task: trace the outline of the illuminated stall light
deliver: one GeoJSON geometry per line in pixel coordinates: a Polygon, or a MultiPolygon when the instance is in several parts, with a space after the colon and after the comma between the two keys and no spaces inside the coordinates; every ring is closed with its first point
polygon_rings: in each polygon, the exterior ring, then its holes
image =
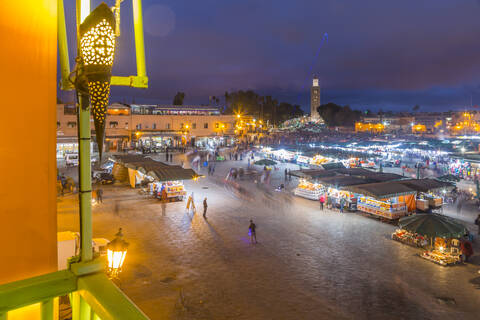
{"type": "Polygon", "coordinates": [[[127,250],[129,244],[123,238],[122,228],[121,227],[115,237],[116,238],[107,244],[107,253],[108,267],[107,272],[111,278],[118,278],[118,274],[122,271],[122,267],[126,256],[127,250]]]}

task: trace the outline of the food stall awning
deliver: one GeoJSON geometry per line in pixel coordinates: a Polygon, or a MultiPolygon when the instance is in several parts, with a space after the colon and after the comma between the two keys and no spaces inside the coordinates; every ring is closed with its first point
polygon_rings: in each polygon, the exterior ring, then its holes
{"type": "Polygon", "coordinates": [[[383,182],[399,180],[406,178],[402,176],[397,174],[391,173],[379,173],[373,172],[366,176],[365,175],[366,178],[377,181],[378,182],[383,182]]]}
{"type": "Polygon", "coordinates": [[[419,192],[424,192],[433,191],[441,189],[453,188],[454,184],[449,182],[436,180],[437,179],[430,179],[426,178],[428,179],[411,179],[399,181],[399,183],[403,184],[406,186],[419,192]]]}
{"type": "Polygon", "coordinates": [[[439,214],[429,213],[427,214],[418,214],[402,218],[399,221],[399,226],[403,229],[426,236],[431,237],[460,238],[466,234],[467,230],[465,226],[446,216],[441,215],[439,214]]]}
{"type": "Polygon", "coordinates": [[[375,182],[383,182],[387,181],[400,180],[406,178],[398,174],[390,173],[377,172],[361,168],[341,168],[339,169],[335,169],[336,173],[352,176],[361,177],[372,180],[375,182]]]}
{"type": "Polygon", "coordinates": [[[319,169],[307,169],[303,170],[293,170],[289,173],[293,176],[310,180],[314,180],[319,178],[322,177],[327,177],[334,176],[336,172],[319,169]]]}
{"type": "Polygon", "coordinates": [[[362,168],[348,168],[342,167],[344,168],[339,168],[335,169],[335,171],[341,174],[355,176],[364,176],[375,172],[362,168]]]}
{"type": "Polygon", "coordinates": [[[321,167],[325,170],[330,170],[344,168],[346,167],[340,162],[336,162],[334,163],[326,163],[321,165],[321,167]]]}
{"type": "Polygon", "coordinates": [[[412,189],[406,185],[402,184],[398,181],[390,181],[388,182],[373,183],[358,185],[352,185],[344,187],[343,189],[349,191],[378,199],[383,199],[395,197],[404,195],[415,194],[416,190],[412,189]]]}
{"type": "Polygon", "coordinates": [[[351,176],[347,176],[337,175],[339,176],[323,177],[319,178],[318,177],[317,182],[324,185],[324,186],[337,188],[338,189],[340,188],[345,189],[345,187],[350,186],[365,184],[367,184],[373,182],[372,180],[357,177],[351,176]]]}
{"type": "Polygon", "coordinates": [[[190,169],[184,169],[182,168],[178,169],[166,168],[162,169],[158,168],[148,172],[148,175],[151,175],[156,180],[160,182],[168,181],[185,180],[190,180],[198,178],[198,176],[194,170],[190,169]]]}
{"type": "Polygon", "coordinates": [[[114,155],[113,159],[128,168],[134,169],[151,176],[159,182],[165,181],[186,180],[195,179],[201,176],[191,169],[185,169],[177,165],[169,165],[142,155],[114,155]]]}

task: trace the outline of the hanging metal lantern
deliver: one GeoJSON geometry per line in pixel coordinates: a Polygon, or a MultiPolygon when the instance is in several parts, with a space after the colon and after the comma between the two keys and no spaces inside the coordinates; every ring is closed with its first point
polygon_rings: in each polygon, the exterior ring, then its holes
{"type": "Polygon", "coordinates": [[[94,121],[97,145],[101,159],[103,148],[103,143],[105,132],[105,121],[110,92],[110,82],[115,50],[115,18],[113,12],[103,1],[84,21],[79,27],[80,41],[80,49],[83,65],[83,72],[86,77],[91,101],[91,109],[94,121]]]}
{"type": "Polygon", "coordinates": [[[122,268],[126,255],[128,246],[128,242],[124,241],[123,238],[122,228],[121,227],[115,237],[116,238],[107,244],[107,251],[108,267],[107,272],[111,278],[118,278],[118,274],[121,272],[122,268]]]}

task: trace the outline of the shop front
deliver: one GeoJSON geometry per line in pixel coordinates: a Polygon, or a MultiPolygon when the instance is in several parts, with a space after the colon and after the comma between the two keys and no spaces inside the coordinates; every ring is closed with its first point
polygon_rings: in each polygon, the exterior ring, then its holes
{"type": "MultiPolygon", "coordinates": [[[[59,159],[63,159],[65,158],[67,154],[77,154],[78,152],[78,140],[76,137],[72,138],[61,137],[57,137],[56,150],[56,158],[59,159]]],[[[90,151],[92,155],[94,151],[94,147],[96,144],[92,141],[91,143],[91,147],[90,151]]]]}
{"type": "Polygon", "coordinates": [[[186,136],[181,133],[168,132],[162,133],[153,133],[137,132],[133,141],[133,147],[136,149],[148,150],[152,152],[159,152],[167,148],[176,148],[184,146],[187,142],[186,136]]]}
{"type": "Polygon", "coordinates": [[[107,136],[105,139],[104,147],[104,151],[107,152],[122,152],[128,149],[129,147],[129,137],[127,136],[107,136]]]}
{"type": "Polygon", "coordinates": [[[215,149],[218,147],[227,147],[234,146],[237,139],[233,136],[205,136],[203,137],[192,137],[192,140],[194,140],[194,145],[199,148],[204,148],[215,149]]]}

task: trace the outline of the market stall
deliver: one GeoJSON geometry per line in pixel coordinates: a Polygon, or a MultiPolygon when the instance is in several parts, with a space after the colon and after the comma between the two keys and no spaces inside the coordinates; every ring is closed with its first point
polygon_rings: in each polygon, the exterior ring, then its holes
{"type": "Polygon", "coordinates": [[[148,187],[149,187],[150,194],[162,200],[173,201],[179,201],[183,200],[187,193],[184,186],[182,181],[178,181],[157,182],[153,182],[149,183],[148,187]]]}
{"type": "Polygon", "coordinates": [[[449,191],[454,188],[454,184],[449,182],[441,181],[434,179],[409,179],[400,181],[400,182],[408,187],[417,191],[416,198],[416,209],[424,212],[432,210],[441,209],[443,205],[445,194],[449,191]]]}
{"type": "Polygon", "coordinates": [[[296,163],[306,165],[310,164],[312,162],[312,158],[310,157],[305,156],[301,155],[298,155],[296,158],[296,163]]]}
{"type": "Polygon", "coordinates": [[[127,174],[123,175],[117,174],[118,180],[128,182],[134,188],[137,186],[146,186],[146,191],[152,195],[161,199],[171,201],[177,200],[182,201],[186,194],[186,191],[182,181],[185,180],[196,180],[201,176],[197,174],[191,169],[185,169],[179,166],[165,164],[142,155],[117,155],[111,160],[115,161],[117,166],[125,168],[127,174]]]}
{"type": "Polygon", "coordinates": [[[426,248],[429,244],[427,239],[422,235],[420,235],[415,232],[411,232],[407,230],[403,229],[398,229],[393,233],[392,234],[392,240],[398,241],[411,246],[421,248],[426,248]]]}
{"type": "Polygon", "coordinates": [[[422,238],[416,243],[420,243],[419,247],[426,249],[419,255],[423,258],[433,262],[444,266],[453,265],[461,262],[460,239],[467,233],[467,229],[463,225],[448,217],[438,214],[418,214],[400,219],[399,224],[399,229],[392,235],[392,239],[409,244],[407,238],[412,234],[417,236],[417,238],[422,238]]]}
{"type": "Polygon", "coordinates": [[[305,179],[300,179],[300,181],[298,185],[294,190],[294,195],[308,199],[313,200],[319,200],[321,195],[325,193],[325,188],[320,184],[313,182],[311,182],[305,179]]]}
{"type": "Polygon", "coordinates": [[[331,158],[325,157],[321,155],[316,155],[310,160],[310,164],[318,166],[328,163],[335,161],[331,158]]]}
{"type": "Polygon", "coordinates": [[[358,200],[357,206],[358,210],[364,212],[391,220],[397,219],[405,215],[409,212],[415,210],[414,196],[416,191],[396,181],[389,181],[387,182],[374,183],[359,185],[354,185],[346,187],[345,189],[355,194],[358,200]]]}
{"type": "Polygon", "coordinates": [[[346,187],[351,186],[364,184],[372,182],[371,180],[357,177],[340,175],[335,176],[318,178],[317,182],[325,189],[327,198],[327,205],[329,205],[333,208],[339,208],[343,198],[345,201],[345,208],[351,211],[357,211],[357,199],[351,191],[346,190],[346,187]]]}

